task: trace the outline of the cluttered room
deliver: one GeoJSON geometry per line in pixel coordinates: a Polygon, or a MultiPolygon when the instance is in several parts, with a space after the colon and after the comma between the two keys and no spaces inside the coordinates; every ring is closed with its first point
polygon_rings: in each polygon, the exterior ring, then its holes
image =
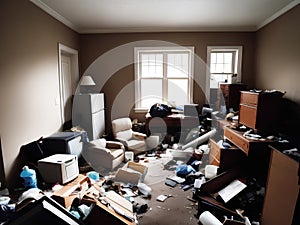
{"type": "Polygon", "coordinates": [[[202,25],[199,18],[193,22],[195,9],[207,9],[214,13],[215,6],[212,2],[207,6],[195,1],[183,4],[184,1],[164,2],[160,4],[132,1],[109,3],[88,1],[85,6],[79,0],[72,6],[66,1],[26,0],[18,1],[14,0],[3,3],[4,17],[1,22],[5,30],[1,49],[5,63],[0,67],[1,83],[0,144],[0,225],[38,225],[43,224],[94,225],[98,224],[127,225],[296,225],[300,224],[300,138],[299,59],[299,1],[274,1],[273,7],[267,7],[266,1],[252,2],[250,7],[243,3],[223,2],[231,6],[228,13],[242,19],[247,14],[256,20],[246,21],[215,16],[218,26],[212,23],[212,18],[200,12],[202,25]],[[182,23],[191,16],[186,24],[181,26],[177,15],[170,14],[170,19],[177,22],[173,25],[161,10],[166,6],[176,13],[181,8],[182,23]],[[147,18],[148,11],[157,14],[160,22],[147,18]],[[240,10],[237,16],[233,10],[236,3],[240,10]],[[132,19],[133,14],[141,19],[132,19]]]}

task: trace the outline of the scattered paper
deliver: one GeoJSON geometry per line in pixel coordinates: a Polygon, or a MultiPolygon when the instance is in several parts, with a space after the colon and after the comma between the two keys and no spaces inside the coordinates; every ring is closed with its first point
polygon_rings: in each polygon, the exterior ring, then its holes
{"type": "Polygon", "coordinates": [[[219,195],[223,200],[226,203],[235,196],[243,190],[247,185],[238,180],[234,180],[227,186],[218,192],[219,195]]]}
{"type": "Polygon", "coordinates": [[[198,188],[199,189],[200,188],[202,184],[206,182],[204,178],[204,177],[199,178],[201,179],[195,179],[194,184],[194,188],[198,188]]]}
{"type": "Polygon", "coordinates": [[[169,197],[167,196],[162,194],[160,195],[155,199],[158,201],[163,202],[169,197]]]}
{"type": "Polygon", "coordinates": [[[181,183],[185,182],[185,178],[181,178],[181,177],[174,175],[170,177],[167,178],[174,181],[180,184],[181,183]]]}

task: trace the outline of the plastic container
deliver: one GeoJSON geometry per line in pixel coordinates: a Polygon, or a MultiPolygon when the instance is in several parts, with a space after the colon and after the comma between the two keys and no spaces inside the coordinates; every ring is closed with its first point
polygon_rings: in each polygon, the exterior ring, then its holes
{"type": "Polygon", "coordinates": [[[37,188],[37,183],[36,174],[35,170],[31,169],[27,166],[24,166],[21,173],[20,172],[20,177],[23,178],[24,182],[25,189],[36,188],[37,188]]]}

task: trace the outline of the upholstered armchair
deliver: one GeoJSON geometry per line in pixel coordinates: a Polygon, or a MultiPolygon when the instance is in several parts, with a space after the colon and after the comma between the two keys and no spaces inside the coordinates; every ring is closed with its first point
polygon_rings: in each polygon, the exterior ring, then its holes
{"type": "Polygon", "coordinates": [[[136,132],[132,130],[132,123],[131,119],[126,117],[127,118],[122,118],[116,119],[112,121],[112,131],[115,139],[119,141],[125,146],[126,150],[133,151],[134,155],[135,154],[141,153],[147,151],[147,146],[146,141],[147,135],[139,132],[136,132]]]}
{"type": "Polygon", "coordinates": [[[119,142],[113,141],[108,141],[103,138],[100,138],[87,143],[86,146],[83,151],[82,154],[87,163],[89,163],[91,167],[93,167],[94,170],[98,171],[102,169],[112,169],[116,168],[119,164],[123,162],[125,158],[125,149],[123,144],[119,142]]]}

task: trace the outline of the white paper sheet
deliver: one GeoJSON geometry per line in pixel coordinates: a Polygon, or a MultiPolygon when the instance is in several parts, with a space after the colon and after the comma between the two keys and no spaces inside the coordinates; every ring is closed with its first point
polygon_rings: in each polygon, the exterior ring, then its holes
{"type": "Polygon", "coordinates": [[[218,192],[219,195],[223,200],[226,203],[235,196],[243,190],[247,185],[236,179],[236,180],[233,181],[227,186],[218,192]]]}

